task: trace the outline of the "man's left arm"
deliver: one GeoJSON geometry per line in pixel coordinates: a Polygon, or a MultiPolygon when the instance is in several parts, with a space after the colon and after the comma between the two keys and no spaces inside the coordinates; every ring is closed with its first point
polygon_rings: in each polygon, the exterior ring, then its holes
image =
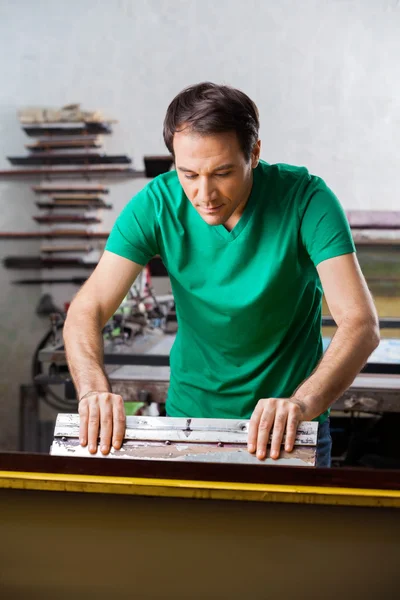
{"type": "Polygon", "coordinates": [[[317,269],[331,314],[338,328],[324,356],[315,370],[297,389],[291,398],[281,399],[271,398],[259,400],[251,418],[248,439],[248,448],[250,452],[257,452],[257,457],[261,459],[265,458],[267,444],[272,430],[271,458],[278,458],[283,437],[286,430],[285,451],[293,450],[297,427],[300,422],[314,419],[332,405],[349,387],[366,362],[371,353],[379,345],[379,323],[375,307],[355,254],[351,253],[328,259],[318,264],[317,269]]]}

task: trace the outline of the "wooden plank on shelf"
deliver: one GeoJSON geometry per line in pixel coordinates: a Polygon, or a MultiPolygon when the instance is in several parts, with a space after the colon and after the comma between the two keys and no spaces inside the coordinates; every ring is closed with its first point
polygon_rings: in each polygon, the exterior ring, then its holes
{"type": "Polygon", "coordinates": [[[90,202],[76,201],[76,202],[72,201],[46,202],[36,202],[36,206],[40,209],[52,210],[55,209],[79,209],[84,210],[107,209],[112,209],[113,206],[111,204],[107,204],[103,202],[90,202]]]}
{"type": "Polygon", "coordinates": [[[38,137],[33,141],[29,144],[35,146],[42,145],[46,146],[49,144],[51,145],[60,143],[73,142],[81,142],[88,141],[96,143],[102,143],[104,138],[100,135],[84,135],[81,134],[68,136],[65,135],[57,137],[58,136],[48,136],[38,137]]]}
{"type": "Polygon", "coordinates": [[[71,245],[42,245],[39,252],[47,254],[60,253],[76,252],[83,253],[88,253],[94,249],[93,245],[85,244],[75,244],[71,245]]]}
{"type": "Polygon", "coordinates": [[[74,193],[56,192],[52,192],[47,194],[48,198],[56,201],[68,200],[81,201],[79,200],[86,201],[92,201],[96,200],[100,201],[103,200],[100,193],[99,194],[89,193],[74,193]]]}
{"type": "Polygon", "coordinates": [[[43,167],[19,169],[12,169],[0,170],[0,178],[44,177],[55,178],[74,177],[79,176],[88,178],[93,177],[108,177],[145,178],[144,171],[136,171],[129,166],[111,165],[90,165],[92,166],[47,167],[43,167]]]}
{"type": "Polygon", "coordinates": [[[89,148],[101,148],[102,146],[99,136],[81,136],[80,138],[58,139],[51,137],[43,140],[39,140],[30,144],[25,144],[25,148],[31,152],[44,152],[52,149],[57,150],[89,148]]]}
{"type": "Polygon", "coordinates": [[[383,229],[400,229],[400,211],[358,210],[348,210],[346,213],[351,228],[356,229],[374,229],[378,230],[383,229]]]}
{"type": "Polygon", "coordinates": [[[26,239],[57,238],[72,238],[107,239],[109,235],[109,232],[92,232],[85,230],[72,229],[64,230],[59,229],[59,230],[44,231],[42,232],[38,231],[28,232],[0,232],[0,239],[26,239]]]}
{"type": "Polygon", "coordinates": [[[17,166],[29,166],[52,165],[80,165],[115,164],[129,164],[133,161],[126,155],[108,155],[95,152],[73,152],[69,153],[65,152],[42,152],[33,154],[26,156],[19,157],[13,156],[7,158],[12,165],[17,166]]]}
{"type": "Polygon", "coordinates": [[[46,123],[41,124],[37,123],[33,124],[25,124],[21,127],[29,137],[41,137],[54,135],[58,137],[64,135],[68,136],[81,134],[84,135],[111,134],[112,132],[111,122],[106,121],[102,122],[68,122],[46,123]]]}
{"type": "Polygon", "coordinates": [[[352,229],[353,240],[357,246],[396,246],[400,245],[400,229],[352,229]]]}
{"type": "Polygon", "coordinates": [[[25,148],[34,155],[41,156],[48,152],[70,152],[79,150],[92,151],[101,149],[103,147],[99,144],[96,144],[92,142],[78,143],[67,142],[63,144],[59,143],[56,145],[50,145],[50,143],[46,146],[43,145],[37,146],[25,144],[25,148]]]}
{"type": "Polygon", "coordinates": [[[85,122],[93,123],[112,122],[118,122],[114,119],[106,118],[101,110],[97,109],[93,110],[85,110],[81,108],[81,104],[75,102],[61,106],[30,106],[20,107],[17,111],[17,115],[20,123],[29,125],[36,124],[80,123],[85,122]]]}
{"type": "Polygon", "coordinates": [[[96,156],[106,154],[105,150],[93,148],[89,148],[82,145],[81,147],[63,148],[42,148],[40,152],[31,152],[22,156],[19,155],[14,158],[20,159],[31,158],[37,160],[43,159],[47,157],[52,158],[52,157],[73,156],[85,155],[92,156],[96,156]]]}
{"type": "Polygon", "coordinates": [[[105,186],[98,184],[77,184],[73,185],[69,184],[45,184],[31,186],[35,194],[47,194],[45,195],[61,194],[65,193],[69,195],[82,194],[91,194],[95,195],[100,194],[108,194],[110,189],[105,186]]]}
{"type": "Polygon", "coordinates": [[[53,224],[66,223],[91,224],[97,224],[103,221],[97,217],[73,215],[69,214],[65,215],[54,214],[52,215],[34,216],[33,219],[40,224],[46,224],[48,225],[53,224]]]}
{"type": "Polygon", "coordinates": [[[98,262],[86,262],[79,258],[44,258],[40,256],[10,256],[3,259],[3,264],[5,268],[12,269],[32,269],[65,268],[73,268],[94,269],[98,262]]]}
{"type": "Polygon", "coordinates": [[[22,279],[11,281],[15,285],[38,285],[51,284],[60,285],[69,284],[76,285],[80,286],[88,280],[84,277],[81,278],[77,277],[73,277],[71,278],[38,278],[22,279]]]}

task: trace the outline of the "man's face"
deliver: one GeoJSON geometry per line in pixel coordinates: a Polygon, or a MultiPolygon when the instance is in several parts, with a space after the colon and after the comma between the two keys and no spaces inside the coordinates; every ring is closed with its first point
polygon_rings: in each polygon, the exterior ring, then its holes
{"type": "Polygon", "coordinates": [[[252,170],[258,163],[259,158],[260,142],[256,144],[250,162],[246,162],[235,132],[229,132],[210,135],[200,135],[187,129],[174,135],[173,145],[175,157],[175,164],[180,182],[187,197],[204,221],[210,225],[217,225],[224,224],[230,231],[239,220],[249,197],[252,185],[252,170]]]}

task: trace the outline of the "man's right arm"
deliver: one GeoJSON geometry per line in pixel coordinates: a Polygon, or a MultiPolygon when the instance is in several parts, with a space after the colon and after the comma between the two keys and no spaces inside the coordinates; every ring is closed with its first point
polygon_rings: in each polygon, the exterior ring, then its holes
{"type": "Polygon", "coordinates": [[[111,393],[110,385],[104,370],[103,359],[103,342],[102,331],[106,323],[116,311],[144,266],[110,252],[105,251],[91,276],[75,297],[68,311],[63,334],[69,369],[79,398],[85,397],[79,403],[80,425],[80,443],[84,446],[88,444],[90,453],[96,453],[99,427],[101,431],[101,452],[107,454],[110,448],[110,442],[117,450],[121,446],[125,430],[125,412],[122,397],[111,393]]]}

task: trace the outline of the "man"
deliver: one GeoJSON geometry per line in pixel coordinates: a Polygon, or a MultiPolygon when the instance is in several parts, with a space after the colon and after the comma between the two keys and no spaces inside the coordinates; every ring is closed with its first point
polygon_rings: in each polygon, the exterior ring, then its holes
{"type": "Polygon", "coordinates": [[[258,108],[243,92],[229,87],[203,83],[183,90],[169,105],[164,124],[164,139],[175,160],[176,170],[157,177],[132,199],[118,217],[98,266],[71,304],[63,333],[70,369],[80,400],[80,443],[96,453],[99,428],[101,453],[108,454],[111,444],[120,449],[126,425],[122,397],[112,394],[102,363],[102,328],[116,310],[144,265],[156,254],[161,256],[169,274],[177,308],[178,332],[170,357],[171,377],[166,407],[168,416],[251,419],[247,447],[261,459],[266,457],[267,441],[272,431],[271,458],[277,458],[286,431],[286,451],[292,451],[297,427],[301,420],[318,420],[320,424],[317,465],[330,466],[329,406],[346,390],[379,342],[377,313],[356,259],[349,226],[337,199],[323,181],[302,168],[260,161],[258,108]],[[321,322],[321,300],[323,291],[338,330],[322,359],[321,322]]]}

